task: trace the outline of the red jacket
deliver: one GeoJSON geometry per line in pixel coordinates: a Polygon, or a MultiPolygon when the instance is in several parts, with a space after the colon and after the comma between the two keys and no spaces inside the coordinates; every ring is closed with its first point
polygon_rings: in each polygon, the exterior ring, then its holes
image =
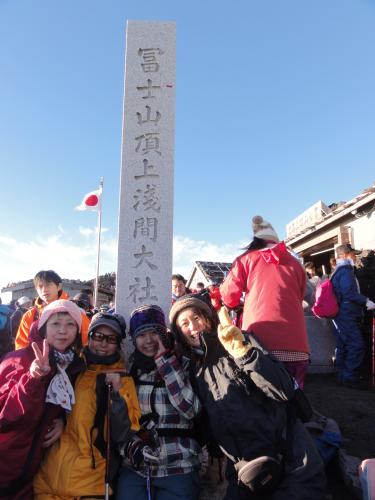
{"type": "MultiPolygon", "coordinates": [[[[0,365],[0,498],[19,499],[27,500],[32,497],[32,478],[37,471],[42,457],[42,444],[48,428],[54,419],[63,415],[62,407],[45,402],[46,392],[50,381],[56,372],[55,368],[46,376],[41,379],[35,379],[30,376],[29,368],[35,357],[31,345],[26,348],[11,352],[3,360],[0,365]]],[[[32,328],[30,332],[30,339],[37,342],[42,350],[42,340],[36,329],[32,328]]],[[[80,371],[81,364],[78,360],[69,366],[67,372],[80,371]]]]}
{"type": "Polygon", "coordinates": [[[306,274],[300,263],[288,251],[285,244],[281,242],[272,247],[244,253],[235,260],[227,277],[220,288],[223,301],[230,309],[239,305],[243,292],[245,293],[243,318],[242,328],[247,331],[252,331],[267,350],[283,350],[309,353],[309,348],[302,304],[306,281],[306,274]]]}

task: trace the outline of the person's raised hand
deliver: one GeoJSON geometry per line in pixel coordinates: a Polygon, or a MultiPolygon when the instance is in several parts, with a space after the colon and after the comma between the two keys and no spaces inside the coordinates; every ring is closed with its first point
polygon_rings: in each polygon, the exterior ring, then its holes
{"type": "Polygon", "coordinates": [[[49,345],[46,339],[43,342],[43,352],[41,352],[36,342],[33,342],[31,345],[35,355],[35,358],[31,365],[29,370],[32,377],[35,378],[40,378],[48,374],[51,370],[49,362],[49,345]]]}
{"type": "Polygon", "coordinates": [[[240,329],[233,325],[231,322],[229,314],[226,308],[223,306],[219,312],[220,325],[218,327],[218,337],[220,341],[224,347],[229,353],[234,358],[239,358],[243,356],[248,352],[251,346],[250,344],[245,342],[245,338],[240,329]]]}
{"type": "Polygon", "coordinates": [[[161,338],[160,335],[157,335],[156,337],[158,345],[158,350],[156,354],[155,353],[155,358],[159,357],[168,352],[168,350],[163,343],[161,338]]]}

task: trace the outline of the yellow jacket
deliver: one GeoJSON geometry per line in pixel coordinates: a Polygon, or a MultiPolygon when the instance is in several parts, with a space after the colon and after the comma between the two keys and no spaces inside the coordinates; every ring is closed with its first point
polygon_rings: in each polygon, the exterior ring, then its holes
{"type": "MultiPolygon", "coordinates": [[[[59,441],[53,445],[46,455],[39,471],[34,479],[34,500],[41,500],[87,496],[94,496],[105,495],[105,459],[94,445],[97,433],[96,428],[90,437],[90,433],[97,409],[96,396],[96,380],[98,374],[117,369],[124,369],[124,362],[120,361],[109,366],[99,365],[89,365],[87,369],[79,375],[75,385],[75,394],[76,402],[71,412],[67,417],[66,427],[59,441]],[[93,468],[92,452],[95,460],[95,468],[93,468]]],[[[119,394],[126,400],[132,430],[139,431],[139,419],[141,414],[133,379],[127,376],[122,378],[123,384],[119,394]]]]}

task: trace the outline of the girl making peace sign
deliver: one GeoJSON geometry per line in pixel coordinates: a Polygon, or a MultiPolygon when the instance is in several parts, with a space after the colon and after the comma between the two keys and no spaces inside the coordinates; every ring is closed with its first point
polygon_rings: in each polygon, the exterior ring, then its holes
{"type": "Polygon", "coordinates": [[[38,322],[33,324],[29,335],[30,345],[23,349],[9,353],[0,364],[0,457],[0,499],[17,499],[28,500],[33,498],[32,479],[40,464],[43,449],[53,444],[61,435],[63,428],[65,411],[70,412],[75,401],[73,386],[76,377],[84,368],[84,362],[78,358],[81,345],[81,311],[73,302],[66,300],[56,300],[45,308],[38,322]]]}

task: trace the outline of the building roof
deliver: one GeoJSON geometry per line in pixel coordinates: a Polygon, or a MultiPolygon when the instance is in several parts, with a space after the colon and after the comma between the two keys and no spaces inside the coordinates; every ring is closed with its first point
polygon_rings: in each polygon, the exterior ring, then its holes
{"type": "Polygon", "coordinates": [[[226,275],[229,271],[233,263],[214,262],[200,261],[196,261],[195,264],[201,271],[207,280],[213,283],[221,283],[224,279],[226,275]]]}
{"type": "MultiPolygon", "coordinates": [[[[22,281],[14,283],[10,283],[6,286],[1,289],[1,293],[9,292],[13,292],[31,287],[34,288],[33,278],[28,280],[22,281]]],[[[88,288],[92,287],[92,283],[88,281],[84,281],[77,279],[62,279],[62,284],[66,286],[70,286],[74,288],[79,287],[84,288],[88,288]]],[[[110,295],[114,295],[114,290],[102,287],[99,286],[98,291],[105,294],[110,295]]]]}
{"type": "Polygon", "coordinates": [[[328,206],[330,210],[326,213],[322,212],[320,221],[308,227],[303,228],[300,232],[285,240],[289,245],[293,245],[318,230],[322,229],[331,224],[350,214],[354,217],[358,218],[368,214],[375,210],[375,182],[373,185],[365,189],[354,198],[348,201],[344,202],[333,203],[328,206]],[[372,202],[372,206],[367,210],[363,210],[363,206],[372,202]]]}

